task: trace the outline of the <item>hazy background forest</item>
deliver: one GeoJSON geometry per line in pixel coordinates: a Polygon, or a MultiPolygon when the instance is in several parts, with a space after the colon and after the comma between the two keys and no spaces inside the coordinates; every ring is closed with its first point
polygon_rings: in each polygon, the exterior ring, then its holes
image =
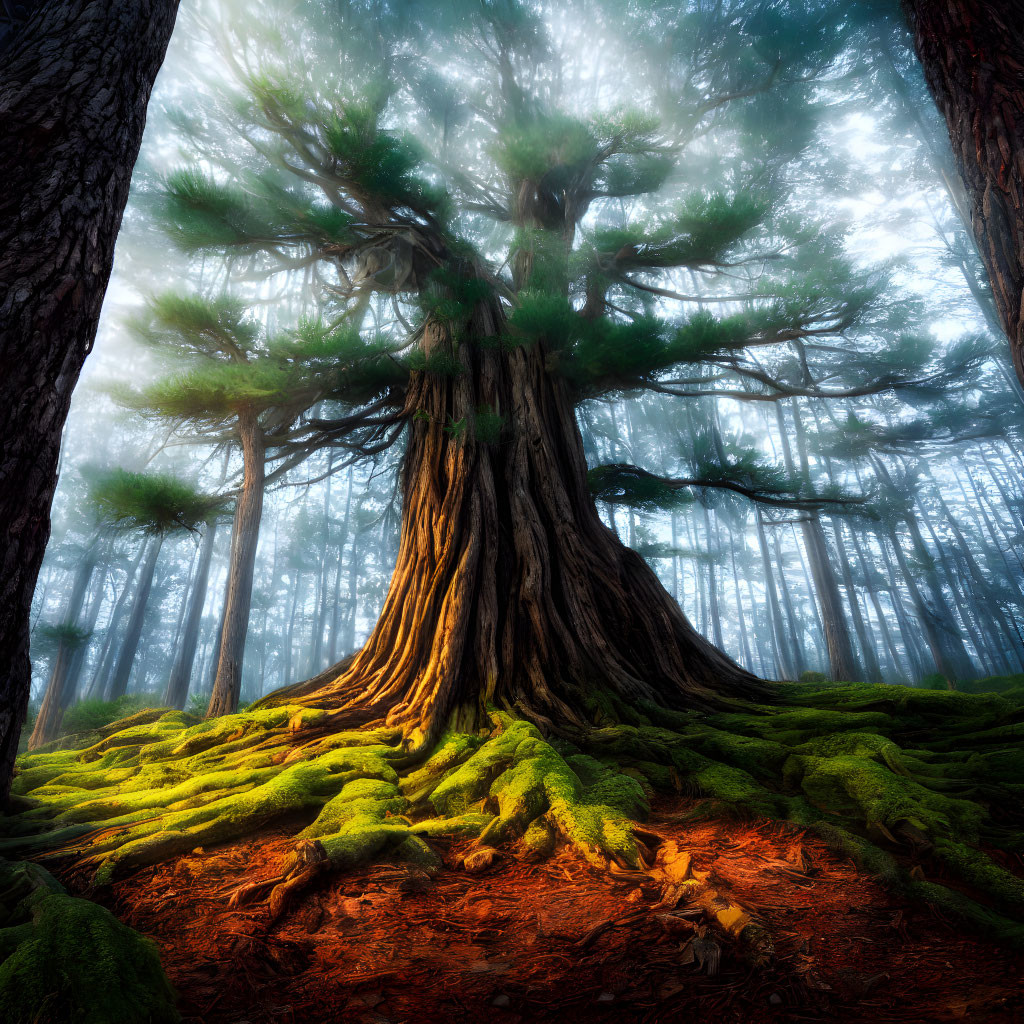
{"type": "MultiPolygon", "coordinates": [[[[749,141],[778,152],[786,183],[775,230],[777,251],[717,275],[677,269],[671,289],[648,289],[648,308],[723,317],[773,303],[813,306],[805,338],[716,363],[705,360],[663,382],[665,393],[618,391],[583,404],[578,418],[590,466],[641,466],[660,481],[603,470],[592,475],[601,515],[626,543],[644,555],[699,631],[749,670],[766,678],[826,677],[935,686],[1024,672],[1021,457],[1024,398],[1013,376],[964,215],[946,138],[903,29],[872,5],[833,4],[835,10],[777,30],[777,46],[807,50],[807,78],[767,94],[745,126],[716,120],[692,146],[684,181],[713,204],[725,167],[742,161],[749,141]],[[803,242],[800,284],[777,290],[770,270],[799,237],[803,242]]],[[[222,421],[192,415],[146,388],[179,372],[159,327],[184,314],[166,294],[236,295],[253,334],[268,338],[314,314],[324,285],[311,264],[272,277],[244,257],[217,259],[187,243],[181,224],[161,212],[161,195],[186,189],[181,169],[191,165],[221,181],[257,173],[220,126],[242,116],[224,99],[256,52],[287,51],[287,3],[232,7],[230,3],[186,2],[154,95],[100,331],[65,429],[52,535],[32,607],[33,714],[51,678],[59,678],[64,713],[63,729],[74,729],[135,705],[178,703],[205,714],[215,671],[241,453],[222,421]],[[143,478],[110,475],[117,471],[172,475],[192,489],[225,498],[217,510],[159,520],[143,478]],[[128,491],[138,506],[125,514],[128,491]]],[[[269,463],[242,677],[242,702],[318,672],[360,646],[382,605],[397,548],[400,444],[359,462],[344,445],[319,445],[269,463]]],[[[631,99],[603,94],[608,78],[591,64],[608,50],[587,37],[603,29],[554,9],[552,35],[569,54],[564,73],[606,110],[631,99]]],[[[363,329],[385,338],[406,328],[411,312],[379,291],[360,311],[363,329]]],[[[645,197],[624,196],[591,215],[593,229],[623,230],[644,214],[645,197]]],[[[703,60],[730,61],[730,40],[703,41],[703,60]]],[[[395,129],[421,136],[448,129],[408,119],[395,129]]],[[[694,3],[692,32],[701,32],[702,5],[694,3]]],[[[315,71],[316,53],[294,58],[315,71]]]]}

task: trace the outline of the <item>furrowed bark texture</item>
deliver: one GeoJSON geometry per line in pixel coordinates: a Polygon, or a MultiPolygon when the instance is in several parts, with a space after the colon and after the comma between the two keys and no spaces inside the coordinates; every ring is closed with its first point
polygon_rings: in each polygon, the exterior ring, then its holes
{"type": "Polygon", "coordinates": [[[254,569],[264,497],[265,457],[265,441],[255,412],[247,411],[239,414],[239,433],[243,457],[243,486],[237,500],[232,534],[230,560],[216,674],[208,710],[208,717],[233,713],[239,702],[244,651],[250,612],[254,569]]]}
{"type": "Polygon", "coordinates": [[[937,104],[947,123],[955,159],[969,199],[972,225],[979,252],[988,273],[999,320],[1009,340],[1013,362],[1019,378],[1024,381],[1024,123],[1024,5],[1017,0],[903,0],[913,32],[916,51],[937,104]]]}
{"type": "Polygon", "coordinates": [[[141,141],[150,92],[173,28],[178,0],[64,0],[41,5],[0,57],[0,349],[0,534],[4,548],[0,568],[0,802],[6,798],[29,693],[28,616],[32,593],[49,534],[49,510],[55,483],[60,438],[74,385],[93,342],[133,168],[141,141]]]}
{"type": "Polygon", "coordinates": [[[316,706],[348,709],[354,721],[384,721],[402,727],[410,744],[431,741],[447,726],[473,730],[487,725],[486,703],[508,708],[549,729],[588,728],[601,716],[592,703],[608,692],[629,703],[642,700],[678,708],[716,705],[723,697],[759,694],[762,684],[697,635],[651,569],[601,522],[588,490],[582,442],[566,387],[547,369],[543,347],[504,349],[502,311],[496,301],[478,304],[461,340],[433,321],[425,329],[423,352],[456,355],[464,370],[456,375],[416,374],[407,397],[410,435],[403,473],[403,519],[397,565],[379,621],[367,642],[346,667],[275,694],[273,700],[299,700],[316,706]],[[500,436],[481,439],[476,416],[484,407],[504,417],[500,436]]]}

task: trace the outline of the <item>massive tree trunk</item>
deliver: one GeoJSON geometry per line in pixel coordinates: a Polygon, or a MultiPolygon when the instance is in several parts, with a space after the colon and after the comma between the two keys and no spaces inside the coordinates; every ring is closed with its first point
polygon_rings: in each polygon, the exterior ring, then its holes
{"type": "Polygon", "coordinates": [[[148,98],[171,34],[178,0],[66,0],[39,5],[0,57],[0,299],[0,515],[0,767],[0,803],[6,799],[29,694],[28,619],[31,597],[49,534],[49,509],[55,485],[61,432],[81,366],[92,345],[112,263],[114,246],[143,132],[148,98]]]}
{"type": "Polygon", "coordinates": [[[641,556],[623,545],[600,520],[588,489],[582,441],[566,386],[551,373],[543,346],[508,348],[499,343],[504,327],[500,306],[495,301],[479,303],[459,336],[432,320],[424,327],[423,352],[457,357],[462,371],[446,375],[424,372],[415,375],[406,398],[411,430],[403,470],[403,519],[397,564],[379,621],[365,645],[346,666],[274,695],[272,701],[299,700],[316,706],[347,709],[353,723],[381,720],[402,728],[411,744],[433,740],[446,727],[474,730],[487,725],[486,704],[510,709],[543,727],[572,732],[643,701],[675,708],[714,707],[725,697],[761,694],[762,684],[697,635],[641,556]],[[503,417],[500,436],[485,430],[482,412],[503,417]]]}
{"type": "Polygon", "coordinates": [[[163,540],[163,534],[156,534],[150,540],[145,560],[134,597],[131,612],[114,671],[104,694],[105,700],[115,700],[127,693],[127,685],[135,660],[142,632],[147,604],[152,587],[156,566],[163,540]]]}
{"type": "Polygon", "coordinates": [[[954,156],[970,202],[972,225],[979,252],[988,273],[999,320],[1010,342],[1011,354],[1019,378],[1024,381],[1024,127],[1024,5],[993,0],[903,0],[913,30],[915,47],[927,80],[948,126],[954,156]]]}
{"type": "Polygon", "coordinates": [[[199,636],[202,612],[207,592],[210,569],[216,535],[216,524],[212,523],[207,526],[203,541],[196,573],[189,600],[181,641],[178,647],[164,697],[164,702],[168,707],[185,708],[199,636]]]}
{"type": "Polygon", "coordinates": [[[216,675],[207,715],[212,716],[234,713],[239,701],[245,643],[248,630],[254,569],[264,497],[265,459],[265,440],[255,411],[245,411],[239,415],[239,434],[243,457],[243,485],[236,504],[231,543],[231,551],[216,675]]]}

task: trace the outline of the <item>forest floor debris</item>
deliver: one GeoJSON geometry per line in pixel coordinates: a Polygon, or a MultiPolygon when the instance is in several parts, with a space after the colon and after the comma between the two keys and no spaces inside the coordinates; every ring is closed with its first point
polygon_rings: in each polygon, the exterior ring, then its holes
{"type": "MultiPolygon", "coordinates": [[[[666,900],[666,882],[643,876],[639,882],[595,870],[568,847],[540,864],[505,855],[472,875],[456,866],[468,847],[443,843],[445,867],[432,879],[414,866],[384,863],[325,878],[299,895],[287,916],[273,924],[265,902],[229,907],[229,894],[239,886],[275,876],[295,834],[284,828],[230,844],[203,848],[158,865],[145,867],[93,894],[127,923],[157,940],[165,970],[178,990],[185,1024],[402,1024],[406,1022],[631,1021],[656,1022],[686,1019],[745,1022],[778,1021],[920,1022],[1024,1020],[1023,953],[998,947],[918,903],[909,903],[833,852],[817,837],[766,819],[677,821],[691,803],[680,798],[658,801],[648,825],[694,858],[767,925],[775,941],[775,957],[769,966],[754,966],[729,945],[719,946],[698,912],[666,900]]],[[[1021,876],[1024,868],[1005,859],[1004,865],[1021,876]]],[[[71,888],[84,874],[64,878],[71,888]]]]}

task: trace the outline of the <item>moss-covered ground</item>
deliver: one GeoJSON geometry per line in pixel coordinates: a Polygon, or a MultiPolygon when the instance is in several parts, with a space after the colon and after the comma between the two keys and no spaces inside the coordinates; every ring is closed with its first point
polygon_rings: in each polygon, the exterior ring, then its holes
{"type": "Polygon", "coordinates": [[[178,712],[146,711],[100,731],[79,748],[42,751],[21,759],[15,786],[20,811],[4,819],[1,853],[75,863],[92,871],[99,885],[135,868],[244,836],[283,821],[297,822],[295,845],[278,878],[236,898],[269,898],[274,913],[283,912],[293,891],[325,871],[348,869],[375,859],[399,859],[432,873],[440,861],[431,841],[447,835],[476,841],[465,867],[485,865],[502,849],[525,859],[542,859],[558,846],[572,846],[590,865],[616,872],[644,872],[677,887],[676,897],[701,901],[723,930],[750,935],[757,923],[716,890],[682,851],[671,849],[643,824],[649,800],[659,789],[703,796],[694,814],[756,815],[789,821],[812,831],[901,892],[939,906],[1006,943],[1024,943],[1024,881],[1008,868],[1024,848],[1024,686],[1008,684],[1001,693],[966,694],[888,686],[813,683],[781,685],[772,706],[741,706],[716,714],[686,714],[597,700],[590,710],[594,728],[570,738],[545,737],[530,723],[497,711],[487,735],[447,734],[431,751],[408,751],[398,730],[339,731],[333,713],[296,706],[274,707],[202,722],[178,712]]]}

